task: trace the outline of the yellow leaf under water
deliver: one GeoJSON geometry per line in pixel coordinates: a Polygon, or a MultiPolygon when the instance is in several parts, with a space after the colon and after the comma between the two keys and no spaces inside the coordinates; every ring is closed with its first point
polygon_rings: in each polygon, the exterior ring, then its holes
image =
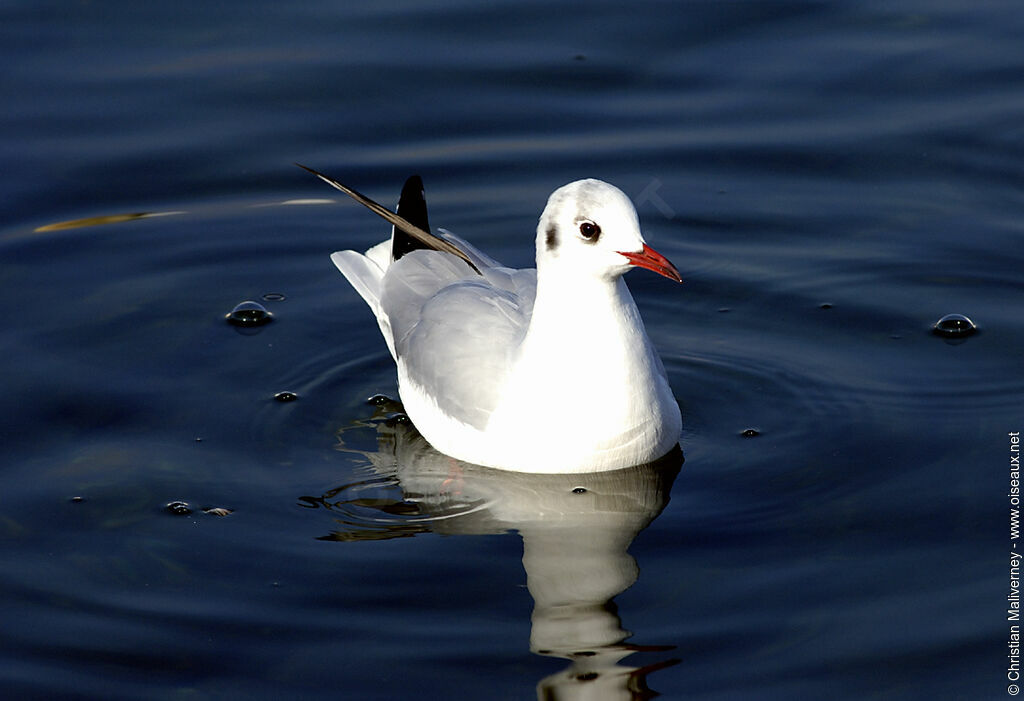
{"type": "Polygon", "coordinates": [[[171,211],[167,212],[143,212],[116,214],[90,217],[54,223],[35,228],[34,233],[39,233],[102,225],[117,223],[145,218],[174,215],[184,213],[179,211],[171,211]]]}

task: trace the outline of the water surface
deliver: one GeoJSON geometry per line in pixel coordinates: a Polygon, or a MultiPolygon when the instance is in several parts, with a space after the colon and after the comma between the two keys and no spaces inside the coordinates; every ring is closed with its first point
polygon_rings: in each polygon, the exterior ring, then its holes
{"type": "MultiPolygon", "coordinates": [[[[1024,20],[1014,3],[914,2],[890,3],[738,3],[378,3],[374,7],[101,3],[15,3],[0,11],[4,55],[0,251],[4,314],[0,536],[0,683],[13,698],[524,698],[659,692],[666,698],[996,699],[1006,694],[1008,433],[1022,429],[1024,138],[1024,20]],[[369,247],[387,233],[373,217],[291,164],[313,165],[389,205],[410,172],[424,176],[433,225],[452,229],[509,265],[531,266],[535,222],[550,190],[581,176],[613,181],[636,200],[647,240],[681,269],[684,286],[638,271],[627,278],[684,412],[682,454],[668,464],[582,480],[533,479],[476,469],[455,474],[372,394],[396,395],[394,368],[369,312],[328,261],[332,250],[369,247]],[[263,303],[275,320],[257,329],[235,329],[223,316],[245,299],[263,303]],[[937,337],[930,326],[948,312],[968,315],[980,329],[966,340],[937,337]],[[172,515],[171,501],[186,501],[192,513],[172,515]]],[[[586,411],[569,397],[551,396],[567,412],[586,411]]]]}

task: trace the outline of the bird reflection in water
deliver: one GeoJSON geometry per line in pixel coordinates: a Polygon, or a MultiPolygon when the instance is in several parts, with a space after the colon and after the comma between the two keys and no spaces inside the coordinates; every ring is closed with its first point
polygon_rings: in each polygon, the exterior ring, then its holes
{"type": "Polygon", "coordinates": [[[517,531],[523,539],[523,564],[534,603],[530,647],[535,654],[566,659],[570,664],[563,670],[538,682],[538,699],[649,699],[657,695],[647,687],[648,674],[679,662],[668,653],[674,646],[638,645],[626,642],[632,634],[623,628],[613,599],[637,581],[639,566],[627,550],[636,536],[659,515],[669,500],[669,490],[684,460],[679,446],[658,462],[617,471],[570,475],[534,474],[480,467],[457,461],[432,449],[402,413],[400,404],[380,398],[372,424],[377,428],[378,451],[361,453],[371,462],[374,475],[336,488],[318,497],[300,497],[302,507],[328,509],[341,528],[320,539],[344,541],[407,537],[426,532],[479,535],[517,531]],[[650,653],[656,661],[644,666],[630,666],[623,661],[636,652],[650,653]]]}

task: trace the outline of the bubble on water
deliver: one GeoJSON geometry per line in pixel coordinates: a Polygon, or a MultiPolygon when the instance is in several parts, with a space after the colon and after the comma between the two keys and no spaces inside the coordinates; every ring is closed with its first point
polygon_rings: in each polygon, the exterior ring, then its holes
{"type": "Polygon", "coordinates": [[[260,304],[252,300],[239,303],[231,312],[226,315],[227,322],[238,327],[257,327],[268,323],[273,319],[273,315],[264,307],[260,304]]]}
{"type": "Polygon", "coordinates": [[[286,295],[282,293],[274,292],[266,293],[261,297],[265,301],[282,301],[286,300],[286,295]]]}
{"type": "Polygon", "coordinates": [[[829,302],[824,302],[820,304],[819,305],[819,309],[826,310],[832,309],[833,308],[833,304],[829,302]]]}
{"type": "Polygon", "coordinates": [[[580,486],[579,486],[572,489],[572,493],[575,494],[583,494],[587,492],[587,488],[580,486]]]}
{"type": "Polygon", "coordinates": [[[760,435],[760,431],[754,428],[748,428],[743,430],[740,435],[747,438],[756,437],[760,435]]]}
{"type": "Polygon", "coordinates": [[[192,510],[188,503],[183,501],[172,501],[165,505],[166,510],[175,515],[188,515],[192,513],[192,510]]]}
{"type": "Polygon", "coordinates": [[[411,421],[407,415],[399,411],[388,416],[385,420],[385,425],[389,427],[393,427],[397,425],[411,424],[411,421]]]}
{"type": "Polygon", "coordinates": [[[80,496],[73,496],[68,500],[72,503],[80,503],[84,502],[84,497],[80,496]]]}
{"type": "Polygon", "coordinates": [[[291,402],[296,400],[300,397],[297,393],[290,391],[281,391],[274,394],[274,400],[281,402],[291,402]]]}
{"type": "Polygon", "coordinates": [[[973,334],[977,331],[977,327],[975,323],[966,316],[961,314],[952,313],[944,316],[937,321],[933,326],[933,333],[948,338],[965,338],[973,334]]]}
{"type": "Polygon", "coordinates": [[[384,405],[392,401],[391,398],[386,395],[382,394],[375,394],[367,398],[367,403],[371,405],[380,406],[384,405]]]}
{"type": "Polygon", "coordinates": [[[223,517],[233,513],[233,510],[231,509],[220,507],[212,507],[203,509],[203,513],[214,516],[223,517]]]}

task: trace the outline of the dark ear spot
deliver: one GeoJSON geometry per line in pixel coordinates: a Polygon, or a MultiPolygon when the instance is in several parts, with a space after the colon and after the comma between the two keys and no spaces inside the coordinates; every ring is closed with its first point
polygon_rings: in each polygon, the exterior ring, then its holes
{"type": "Polygon", "coordinates": [[[558,246],[557,228],[552,224],[546,231],[545,242],[548,251],[552,251],[558,246]]]}

